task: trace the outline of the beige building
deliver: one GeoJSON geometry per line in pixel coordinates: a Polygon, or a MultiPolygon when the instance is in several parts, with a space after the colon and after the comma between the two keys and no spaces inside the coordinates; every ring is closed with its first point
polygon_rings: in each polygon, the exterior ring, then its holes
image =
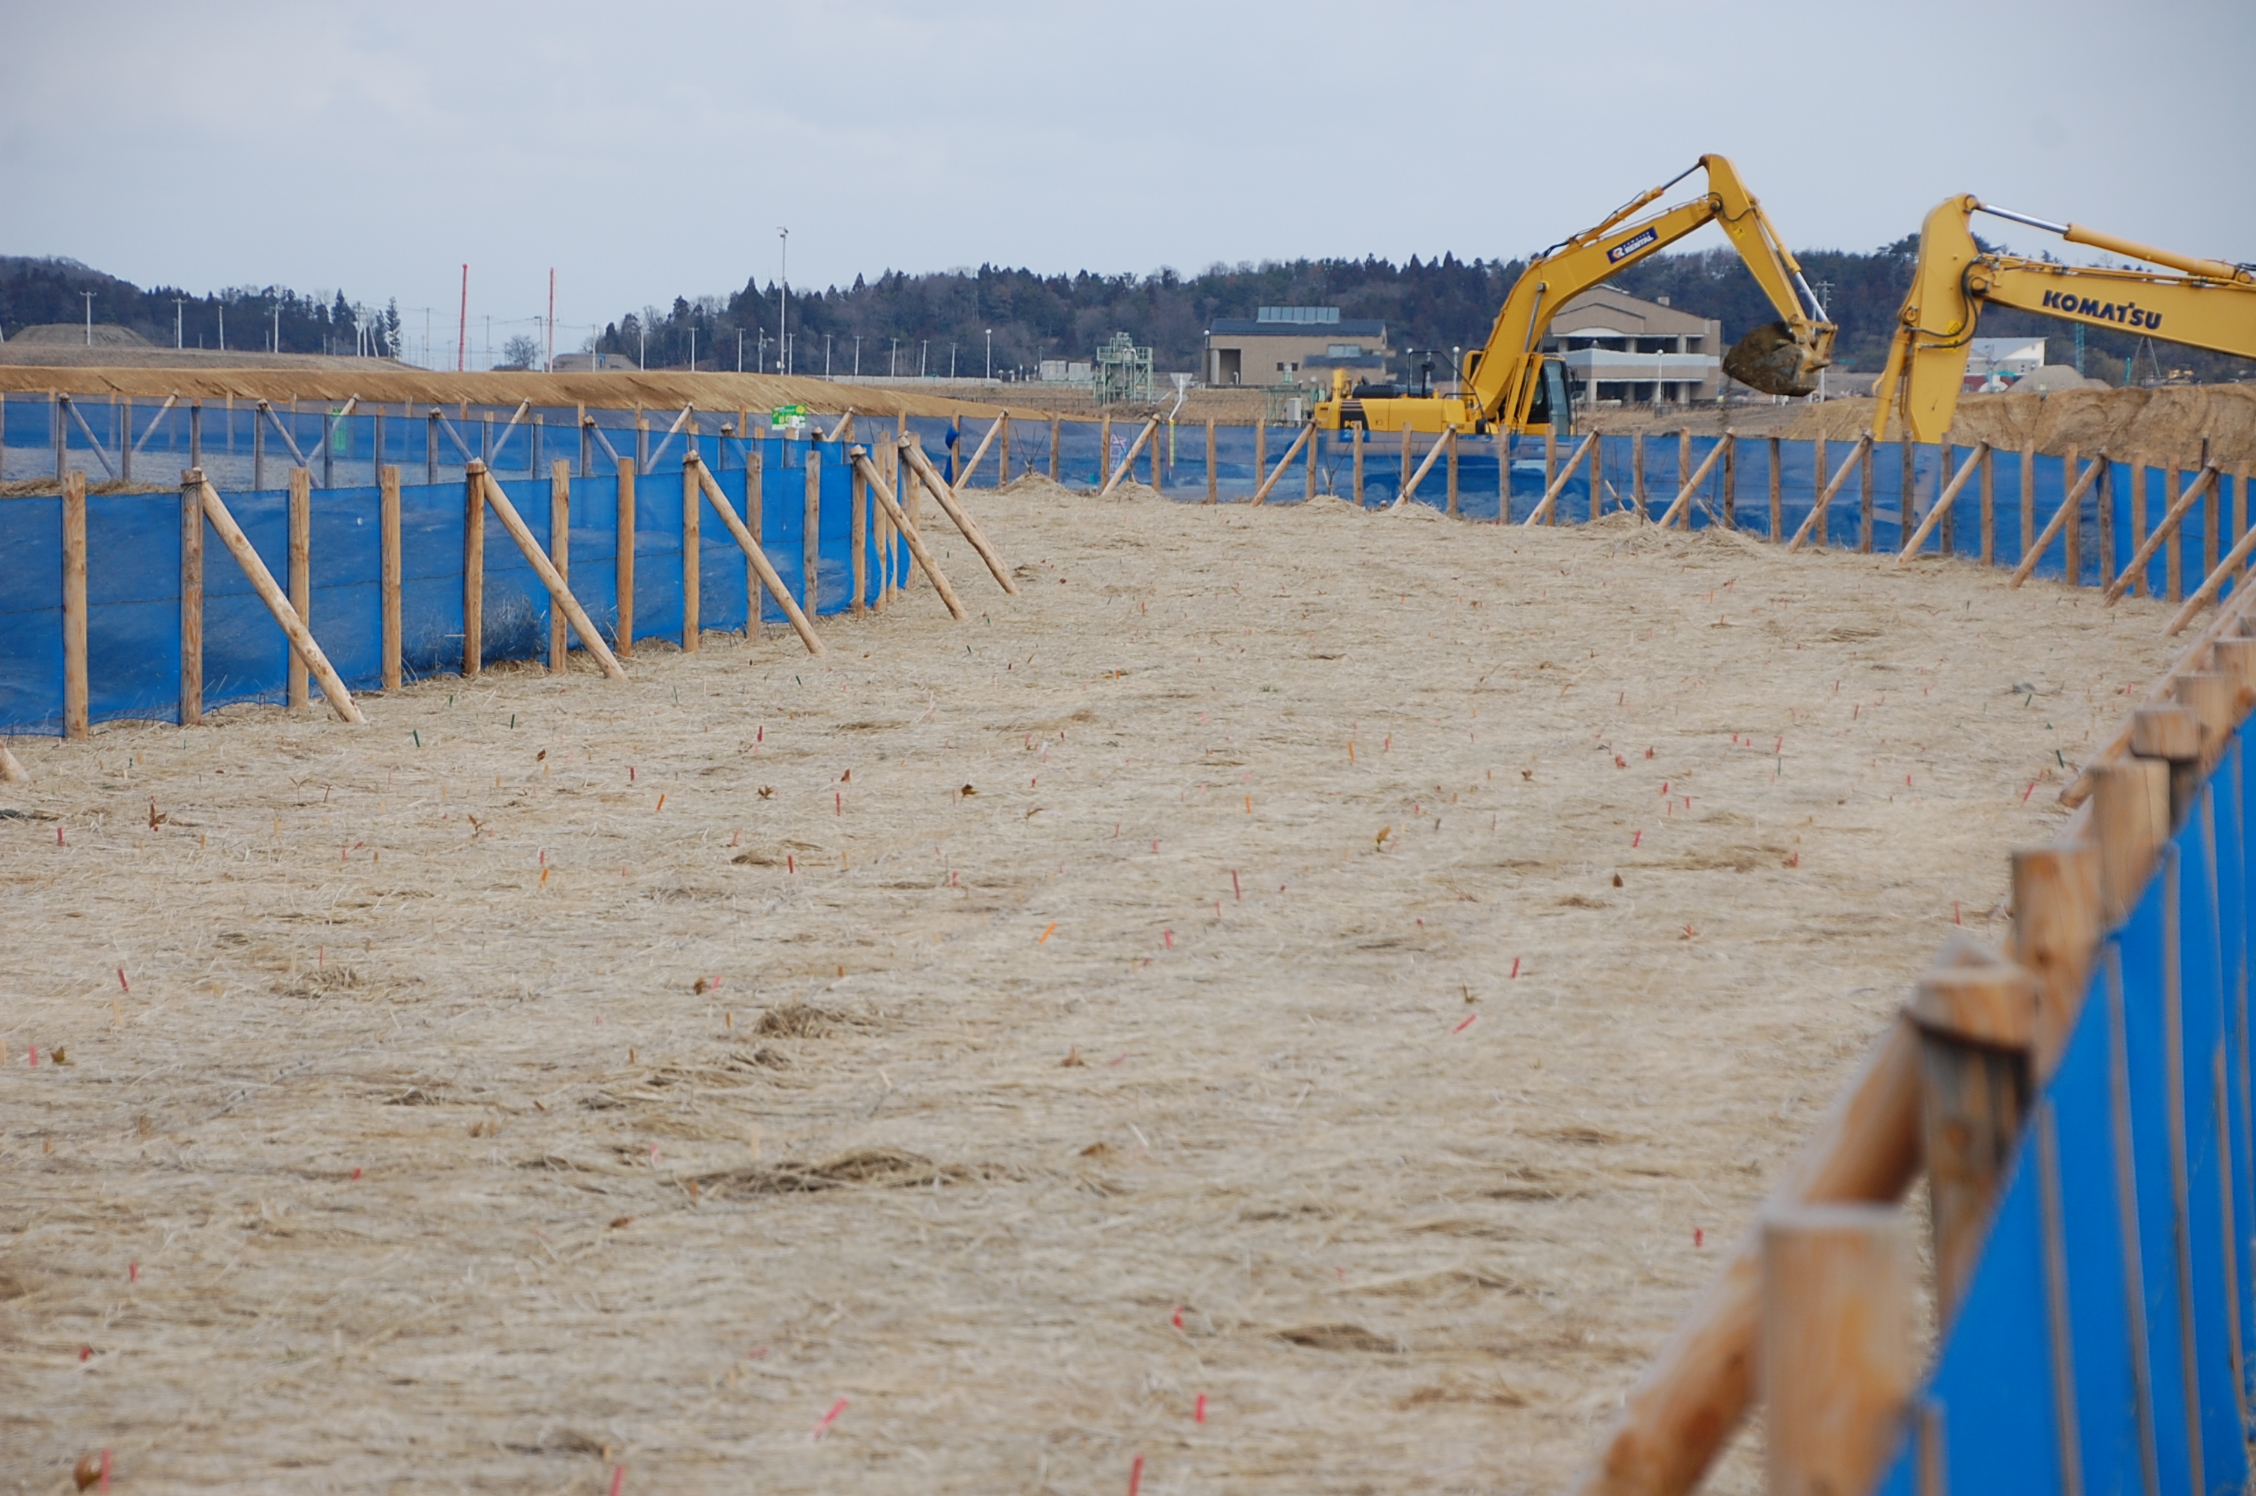
{"type": "Polygon", "coordinates": [[[1721,321],[1676,310],[1663,301],[1645,301],[1601,285],[1570,300],[1554,316],[1543,343],[1544,350],[1560,353],[1575,400],[1585,404],[1682,404],[1714,401],[1723,387],[1721,321]]]}
{"type": "Polygon", "coordinates": [[[1346,368],[1355,381],[1383,381],[1388,354],[1386,323],[1379,320],[1341,320],[1338,307],[1262,307],[1255,318],[1216,318],[1206,334],[1205,382],[1217,387],[1327,383],[1333,368],[1346,368]]]}

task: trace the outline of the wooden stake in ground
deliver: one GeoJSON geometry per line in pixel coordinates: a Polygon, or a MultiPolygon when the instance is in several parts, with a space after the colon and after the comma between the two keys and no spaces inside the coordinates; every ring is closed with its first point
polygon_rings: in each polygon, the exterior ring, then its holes
{"type": "MultiPolygon", "coordinates": [[[[889,518],[908,546],[912,555],[956,620],[963,621],[968,615],[906,512],[887,489],[873,478],[872,487],[889,518]]],[[[874,474],[874,468],[868,468],[868,451],[858,446],[851,449],[851,456],[858,466],[863,466],[874,474]]]]}
{"type": "MultiPolygon", "coordinates": [[[[1408,479],[1389,508],[1398,510],[1413,499],[1416,491],[1433,466],[1445,453],[1448,440],[1455,435],[1455,426],[1447,426],[1443,435],[1439,437],[1414,472],[1408,479]]],[[[1586,438],[1584,446],[1586,450],[1593,438],[1586,438]]]]}
{"type": "MultiPolygon", "coordinates": [[[[570,533],[570,463],[562,458],[552,462],[549,527],[549,557],[558,575],[568,586],[570,533]]],[[[561,673],[567,668],[568,658],[569,626],[561,610],[552,606],[550,613],[549,648],[549,668],[552,673],[561,673]]]]}
{"type": "MultiPolygon", "coordinates": [[[[293,607],[310,629],[310,473],[304,467],[293,467],[288,476],[287,525],[287,565],[288,589],[293,607]]],[[[303,709],[308,703],[308,675],[303,659],[293,650],[288,654],[286,705],[289,710],[303,709]]]]}
{"type": "Polygon", "coordinates": [[[64,670],[64,726],[67,739],[84,740],[89,736],[88,619],[86,507],[85,474],[72,470],[64,475],[62,509],[62,566],[64,670]]]}
{"type": "MultiPolygon", "coordinates": [[[[1592,433],[1571,453],[1563,469],[1558,470],[1555,477],[1549,477],[1544,495],[1535,508],[1523,523],[1523,527],[1531,527],[1543,523],[1554,512],[1558,499],[1580,465],[1595,448],[1598,439],[1596,433],[1592,433]]],[[[1548,434],[1546,440],[1546,469],[1549,476],[1553,464],[1553,455],[1548,434]]]]}
{"type": "Polygon", "coordinates": [[[697,652],[701,637],[701,591],[700,488],[697,471],[703,467],[694,448],[685,457],[682,473],[682,518],[681,577],[683,616],[680,646],[684,653],[697,652]]]}
{"type": "MultiPolygon", "coordinates": [[[[749,444],[746,456],[746,497],[744,521],[756,547],[763,545],[764,523],[764,446],[756,441],[749,444]]],[[[747,564],[747,643],[758,641],[762,626],[763,586],[756,569],[747,564]]]]}
{"type": "Polygon", "coordinates": [[[804,504],[802,538],[802,606],[811,617],[819,611],[821,496],[822,447],[810,441],[807,448],[803,478],[804,504]]]}
{"type": "Polygon", "coordinates": [[[388,691],[402,688],[402,572],[400,468],[386,465],[379,470],[380,583],[381,601],[381,665],[383,688],[388,691]]]}
{"type": "Polygon", "coordinates": [[[631,657],[634,634],[635,539],[636,529],[635,459],[620,457],[615,464],[617,482],[615,567],[616,575],[616,623],[614,638],[618,656],[631,657]]]}
{"type": "MultiPolygon", "coordinates": [[[[2011,588],[2019,588],[2033,572],[2044,553],[2065,527],[2069,526],[2084,494],[2108,462],[2107,454],[2102,450],[2071,488],[2053,518],[2026,551],[2009,582],[2011,588]]],[[[2072,457],[2066,470],[2073,472],[2072,457]]],[[[2072,572],[2068,579],[2073,584],[2074,576],[2072,572]]]]}
{"type": "Polygon", "coordinates": [[[200,725],[203,711],[204,543],[205,522],[202,509],[200,473],[183,472],[180,507],[181,543],[181,679],[179,703],[179,721],[183,727],[200,725]]]}
{"type": "Polygon", "coordinates": [[[466,678],[476,677],[482,669],[482,629],[484,562],[484,505],[481,481],[485,465],[477,458],[466,463],[463,580],[463,649],[460,673],[466,678]]]}
{"type": "Polygon", "coordinates": [[[897,450],[909,463],[918,478],[985,563],[993,576],[1008,595],[1019,595],[1019,589],[1000,555],[959,503],[960,494],[952,491],[915,443],[901,445],[897,450]]]}
{"type": "MultiPolygon", "coordinates": [[[[2143,575],[2155,552],[2175,537],[2185,517],[2219,479],[2221,470],[2211,465],[2201,470],[2194,482],[2178,492],[2178,475],[2175,469],[2169,470],[2166,480],[2172,499],[2161,524],[2142,541],[2131,560],[2107,586],[2103,595],[2105,602],[2111,606],[2143,575]]],[[[2167,572],[2169,595],[2174,601],[2180,594],[2182,583],[2177,564],[2181,549],[2179,545],[2170,545],[2167,572]]]]}
{"type": "Polygon", "coordinates": [[[604,645],[593,624],[560,575],[542,551],[518,512],[482,463],[472,463],[472,475],[481,482],[485,498],[524,557],[549,590],[552,606],[563,609],[572,627],[578,631],[587,650],[596,657],[609,677],[626,680],[625,672],[609,648],[604,645]]]}
{"type": "MultiPolygon", "coordinates": [[[[849,542],[851,561],[851,612],[858,616],[866,611],[867,584],[868,508],[871,502],[868,491],[868,479],[859,467],[850,464],[851,497],[849,542]]],[[[756,594],[751,600],[756,624],[758,601],[756,594]]]]}
{"type": "Polygon", "coordinates": [[[1903,1435],[1902,1417],[1917,1375],[1912,1344],[1914,1263],[1910,1228],[1901,1211],[1891,1206],[1855,1204],[1785,1209],[1768,1214],[1762,1225],[1763,1287],[1761,1352],[1769,1491],[1795,1496],[1872,1491],[1903,1435]]]}
{"type": "Polygon", "coordinates": [[[193,474],[205,515],[315,679],[319,681],[326,699],[340,718],[350,723],[361,724],[366,720],[305,625],[215,490],[198,469],[193,474]]]}
{"type": "Polygon", "coordinates": [[[810,654],[822,655],[827,651],[810,622],[765,556],[759,544],[730,507],[718,485],[694,453],[685,460],[685,469],[719,515],[767,590],[784,612],[810,654]]]}
{"type": "Polygon", "coordinates": [[[2065,1050],[2082,1004],[2101,933],[2100,857],[2096,845],[2086,840],[2019,850],[2012,854],[2013,958],[2037,979],[2032,1051],[2036,1082],[2040,1085],[2049,1077],[2065,1050]]]}

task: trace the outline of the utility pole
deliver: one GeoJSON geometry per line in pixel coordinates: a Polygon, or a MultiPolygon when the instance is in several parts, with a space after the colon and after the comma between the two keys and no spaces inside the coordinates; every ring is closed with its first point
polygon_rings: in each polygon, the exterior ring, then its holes
{"type": "Polygon", "coordinates": [[[958,346],[952,342],[950,352],[950,370],[949,377],[952,382],[956,378],[957,370],[957,358],[958,346]]]}
{"type": "Polygon", "coordinates": [[[779,259],[779,373],[787,373],[788,283],[788,227],[779,226],[778,230],[781,243],[779,259]]]}
{"type": "Polygon", "coordinates": [[[689,327],[689,358],[690,372],[694,373],[696,369],[695,352],[695,338],[696,330],[693,322],[689,327]]]}
{"type": "Polygon", "coordinates": [[[993,376],[992,353],[992,329],[988,327],[985,331],[986,347],[986,379],[991,381],[993,376]]]}
{"type": "Polygon", "coordinates": [[[184,298],[175,298],[176,310],[176,349],[184,348],[184,298]]]}
{"type": "Polygon", "coordinates": [[[825,333],[825,347],[824,376],[827,381],[831,377],[832,347],[833,335],[825,333]]]}
{"type": "Polygon", "coordinates": [[[457,345],[458,363],[458,372],[462,372],[466,366],[467,304],[468,264],[462,264],[460,314],[457,345]]]}
{"type": "Polygon", "coordinates": [[[929,346],[929,339],[925,339],[920,346],[920,358],[919,379],[928,378],[929,346]]]}
{"type": "Polygon", "coordinates": [[[552,266],[549,273],[549,289],[546,361],[544,372],[554,372],[554,320],[556,271],[552,266]]]}
{"type": "Polygon", "coordinates": [[[279,329],[281,305],[279,297],[275,304],[273,318],[273,352],[277,354],[281,351],[279,345],[279,329]]]}
{"type": "Polygon", "coordinates": [[[91,348],[91,303],[94,292],[81,292],[86,304],[85,321],[86,328],[85,341],[87,347],[91,348]]]}
{"type": "Polygon", "coordinates": [[[891,344],[889,356],[888,378],[898,377],[897,358],[899,338],[895,337],[889,340],[891,344]]]}
{"type": "Polygon", "coordinates": [[[742,354],[742,336],[740,327],[736,332],[737,354],[737,371],[740,375],[743,371],[742,354]]]}
{"type": "Polygon", "coordinates": [[[853,364],[853,375],[857,380],[859,376],[859,350],[863,335],[857,334],[855,338],[855,346],[853,364]]]}

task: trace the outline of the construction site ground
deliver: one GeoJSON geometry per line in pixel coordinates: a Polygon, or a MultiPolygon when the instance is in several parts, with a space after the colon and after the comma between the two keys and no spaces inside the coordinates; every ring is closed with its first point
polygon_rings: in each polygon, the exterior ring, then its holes
{"type": "MultiPolygon", "coordinates": [[[[784,631],[636,650],[628,683],[516,664],[365,699],[368,726],[244,706],[199,729],[112,724],[83,744],[16,739],[36,784],[0,787],[0,1178],[0,1492],[59,1493],[82,1455],[109,1448],[122,1490],[461,1492],[637,1492],[1120,1492],[1139,1454],[1147,1492],[1550,1492],[1571,1472],[1925,961],[1955,932],[2002,937],[2009,849],[2049,835],[2062,782],[2165,662],[2164,603],[2007,580],[1968,563],[1783,552],[1724,532],[1486,527],[1321,501],[1259,510],[1072,495],[1037,477],[974,503],[1024,591],[1006,598],[956,539],[941,547],[972,616],[952,624],[926,585],[867,618],[825,620],[821,659],[784,631]]],[[[1712,1488],[1758,1489],[1746,1438],[1712,1488]]]]}

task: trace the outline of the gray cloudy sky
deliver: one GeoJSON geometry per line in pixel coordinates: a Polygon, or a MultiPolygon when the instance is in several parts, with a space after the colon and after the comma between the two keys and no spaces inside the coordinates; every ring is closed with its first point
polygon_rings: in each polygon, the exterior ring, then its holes
{"type": "MultiPolygon", "coordinates": [[[[794,284],[982,263],[1116,272],[1307,256],[1512,255],[1554,241],[1710,150],[1730,155],[1796,247],[1870,248],[1915,231],[1925,209],[1957,190],[2192,252],[2256,261],[2256,170],[2249,161],[2256,8],[2249,0],[2149,0],[2143,4],[1810,3],[1290,4],[642,4],[157,4],[0,0],[0,252],[68,255],[146,285],[284,284],[432,308],[446,345],[467,260],[472,318],[513,325],[544,310],[549,268],[558,271],[559,348],[623,311],[775,276],[778,226],[789,224],[794,284]]],[[[1991,224],[2015,248],[2056,247],[2032,232],[1991,224]]]]}

